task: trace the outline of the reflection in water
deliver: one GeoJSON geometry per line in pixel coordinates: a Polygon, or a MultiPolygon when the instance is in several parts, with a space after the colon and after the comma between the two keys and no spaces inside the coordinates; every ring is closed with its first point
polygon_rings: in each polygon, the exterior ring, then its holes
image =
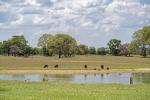
{"type": "Polygon", "coordinates": [[[15,80],[32,81],[41,81],[46,82],[44,81],[55,82],[60,82],[77,83],[115,83],[128,84],[145,83],[150,83],[150,73],[108,73],[110,74],[106,73],[108,74],[72,74],[70,75],[66,74],[62,75],[58,74],[53,75],[45,74],[22,74],[20,75],[16,74],[18,75],[10,74],[0,74],[0,80],[15,80]]]}
{"type": "Polygon", "coordinates": [[[130,84],[133,84],[133,79],[134,78],[130,77],[130,84]]]}
{"type": "Polygon", "coordinates": [[[87,74],[85,74],[84,76],[85,80],[87,78],[87,74]]]}
{"type": "Polygon", "coordinates": [[[104,74],[101,74],[101,78],[105,77],[104,76],[104,74]]]}
{"type": "Polygon", "coordinates": [[[132,75],[133,77],[135,82],[138,83],[150,83],[150,73],[133,73],[132,75]]]}
{"type": "Polygon", "coordinates": [[[14,77],[12,78],[19,79],[17,78],[21,79],[25,77],[24,75],[17,75],[15,74],[11,76],[14,77]]]}
{"type": "Polygon", "coordinates": [[[119,73],[120,76],[123,74],[119,73]]]}
{"type": "Polygon", "coordinates": [[[46,74],[45,73],[42,80],[43,82],[48,81],[48,75],[46,74]]]}

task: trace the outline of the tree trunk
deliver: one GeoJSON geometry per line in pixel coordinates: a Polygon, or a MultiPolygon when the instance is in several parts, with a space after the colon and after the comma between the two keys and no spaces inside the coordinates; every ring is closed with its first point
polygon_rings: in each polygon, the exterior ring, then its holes
{"type": "Polygon", "coordinates": [[[8,56],[10,56],[10,51],[8,47],[7,52],[8,56]]]}
{"type": "Polygon", "coordinates": [[[142,50],[142,55],[145,59],[147,56],[145,45],[143,45],[142,50]]]}
{"type": "Polygon", "coordinates": [[[59,52],[59,57],[60,59],[62,54],[60,50],[59,52]]]}

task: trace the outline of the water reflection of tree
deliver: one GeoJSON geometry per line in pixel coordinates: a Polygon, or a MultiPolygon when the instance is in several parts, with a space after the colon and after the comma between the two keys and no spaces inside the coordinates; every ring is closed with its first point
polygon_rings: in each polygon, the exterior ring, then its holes
{"type": "Polygon", "coordinates": [[[150,73],[133,73],[132,76],[134,81],[140,83],[150,83],[150,73]]]}

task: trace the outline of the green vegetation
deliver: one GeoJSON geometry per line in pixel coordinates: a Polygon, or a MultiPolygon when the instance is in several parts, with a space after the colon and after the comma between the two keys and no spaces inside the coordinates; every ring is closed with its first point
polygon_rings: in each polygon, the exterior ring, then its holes
{"type": "Polygon", "coordinates": [[[112,55],[117,56],[121,53],[120,52],[119,48],[121,44],[121,40],[113,39],[109,41],[107,45],[109,46],[110,51],[112,55]]]}
{"type": "Polygon", "coordinates": [[[80,55],[87,55],[89,52],[88,46],[81,44],[83,45],[78,45],[77,48],[77,54],[80,55]]]}
{"type": "Polygon", "coordinates": [[[0,42],[0,55],[6,55],[6,53],[9,57],[10,55],[15,56],[23,56],[27,57],[30,56],[35,55],[52,56],[59,55],[59,58],[66,57],[72,57],[75,55],[85,55],[89,54],[96,55],[106,55],[110,54],[114,56],[131,56],[131,54],[137,54],[143,56],[145,59],[150,53],[150,26],[144,26],[144,27],[140,29],[133,33],[133,38],[131,42],[132,43],[128,43],[122,44],[120,39],[112,39],[107,43],[108,47],[102,47],[96,48],[92,46],[90,47],[83,44],[79,44],[78,46],[76,39],[69,35],[68,34],[58,33],[55,35],[53,35],[46,33],[39,37],[38,42],[38,46],[40,47],[36,48],[31,47],[26,43],[28,43],[25,38],[24,36],[14,36],[11,38],[7,40],[0,42]]]}
{"type": "Polygon", "coordinates": [[[85,69],[84,67],[85,63],[88,67],[87,69],[91,69],[100,68],[100,64],[101,66],[102,64],[105,66],[110,67],[110,69],[119,68],[119,69],[136,68],[150,68],[150,59],[146,59],[139,56],[130,57],[116,56],[107,56],[89,55],[84,55],[80,56],[70,57],[66,58],[66,57],[59,59],[59,58],[55,56],[49,57],[39,56],[35,56],[26,58],[22,57],[16,57],[0,56],[0,69],[45,69],[42,67],[46,64],[49,65],[48,69],[55,69],[57,68],[54,68],[54,65],[58,64],[60,66],[57,69],[85,69]]]}
{"type": "Polygon", "coordinates": [[[62,83],[58,83],[38,82],[28,82],[10,81],[0,81],[0,100],[49,100],[47,99],[52,100],[149,100],[150,98],[150,84],[145,84],[129,85],[105,84],[76,84],[62,83]]]}
{"type": "Polygon", "coordinates": [[[108,54],[107,49],[106,51],[104,47],[101,48],[97,48],[97,55],[104,55],[108,54]]]}
{"type": "Polygon", "coordinates": [[[39,54],[38,52],[40,51],[36,48],[33,48],[28,45],[27,43],[28,43],[25,38],[25,37],[21,35],[22,36],[13,36],[9,39],[2,42],[0,42],[0,55],[6,55],[10,56],[11,55],[16,57],[17,56],[24,56],[26,57],[32,55],[39,54]]]}
{"type": "Polygon", "coordinates": [[[147,49],[149,49],[150,43],[150,26],[144,26],[143,28],[138,30],[139,31],[134,32],[133,37],[133,41],[131,42],[134,42],[141,51],[140,54],[142,55],[140,56],[147,57],[147,49]]]}
{"type": "Polygon", "coordinates": [[[71,56],[75,53],[77,44],[76,40],[72,37],[66,34],[57,34],[53,36],[48,34],[44,34],[39,38],[39,42],[38,45],[41,46],[41,47],[47,49],[42,51],[45,51],[42,53],[49,55],[49,52],[52,54],[50,55],[54,54],[54,53],[59,55],[59,58],[61,58],[63,54],[65,57],[71,56]],[[45,53],[46,52],[48,53],[45,53]]]}

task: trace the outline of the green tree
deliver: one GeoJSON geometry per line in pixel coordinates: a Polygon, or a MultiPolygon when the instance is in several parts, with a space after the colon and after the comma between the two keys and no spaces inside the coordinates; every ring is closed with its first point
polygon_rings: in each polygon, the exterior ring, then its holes
{"type": "Polygon", "coordinates": [[[77,43],[75,39],[69,35],[60,33],[61,34],[57,34],[51,38],[49,38],[48,47],[49,49],[50,47],[50,50],[56,51],[56,52],[59,56],[59,58],[61,58],[63,54],[65,57],[72,56],[72,54],[75,54],[75,50],[76,50],[77,43]]]}
{"type": "Polygon", "coordinates": [[[96,48],[94,47],[89,47],[89,54],[96,54],[96,48]]]}
{"type": "Polygon", "coordinates": [[[43,47],[47,47],[50,36],[51,38],[52,36],[53,35],[46,33],[42,35],[38,40],[38,46],[43,47]]]}
{"type": "Polygon", "coordinates": [[[10,53],[10,48],[11,44],[10,40],[6,40],[8,41],[3,41],[2,46],[2,50],[3,54],[7,54],[9,57],[10,53]]]}
{"type": "Polygon", "coordinates": [[[0,55],[3,54],[3,51],[2,48],[3,50],[2,46],[2,42],[0,42],[0,55]]]}
{"type": "Polygon", "coordinates": [[[88,47],[88,46],[81,44],[82,45],[78,45],[77,48],[77,52],[76,53],[80,55],[84,55],[88,54],[88,50],[89,52],[88,47]]]}
{"type": "Polygon", "coordinates": [[[19,36],[12,36],[12,38],[10,40],[10,44],[13,45],[17,45],[20,49],[24,49],[24,48],[27,44],[28,43],[23,35],[19,36]]]}
{"type": "Polygon", "coordinates": [[[49,56],[50,55],[48,46],[49,38],[50,38],[54,37],[50,34],[46,33],[42,35],[38,40],[38,46],[42,47],[43,51],[42,49],[43,53],[44,56],[49,56]]]}
{"type": "Polygon", "coordinates": [[[141,50],[141,54],[143,57],[147,57],[147,50],[150,46],[150,26],[145,26],[141,29],[140,29],[133,33],[133,40],[136,44],[141,50]]]}
{"type": "Polygon", "coordinates": [[[8,48],[10,48],[10,52],[12,56],[17,56],[18,50],[19,52],[19,47],[16,45],[12,45],[8,48]]]}
{"type": "Polygon", "coordinates": [[[148,55],[150,55],[150,47],[148,50],[148,55]]]}
{"type": "Polygon", "coordinates": [[[122,46],[121,44],[119,48],[120,52],[120,55],[125,56],[130,56],[130,53],[128,48],[129,46],[129,44],[122,44],[122,46]]]}
{"type": "Polygon", "coordinates": [[[113,39],[111,39],[107,44],[109,47],[111,54],[115,56],[118,56],[120,52],[119,48],[121,44],[121,40],[113,39]]]}
{"type": "Polygon", "coordinates": [[[97,48],[97,54],[100,55],[106,55],[107,53],[106,49],[103,47],[101,48],[97,48]]]}
{"type": "Polygon", "coordinates": [[[23,52],[25,48],[24,48],[27,44],[27,42],[24,36],[22,35],[20,36],[11,36],[13,37],[7,40],[3,41],[2,46],[2,51],[3,53],[8,55],[9,57],[10,53],[12,53],[10,54],[17,56],[15,55],[19,54],[20,50],[22,54],[20,55],[24,55],[23,52]]]}
{"type": "Polygon", "coordinates": [[[32,53],[32,47],[31,47],[28,45],[27,44],[24,48],[24,51],[23,52],[25,57],[27,57],[31,55],[32,53]]]}
{"type": "Polygon", "coordinates": [[[34,55],[41,55],[41,48],[31,48],[31,54],[34,55]]]}
{"type": "Polygon", "coordinates": [[[137,53],[138,45],[137,46],[136,42],[132,41],[128,46],[129,55],[130,54],[136,54],[137,53]]]}
{"type": "Polygon", "coordinates": [[[25,56],[25,52],[26,48],[28,42],[27,41],[23,35],[20,36],[18,35],[14,36],[12,36],[12,37],[9,41],[9,45],[10,43],[9,47],[9,51],[10,53],[10,49],[12,46],[16,46],[17,50],[16,48],[17,51],[15,51],[19,54],[17,55],[25,56]]]}

